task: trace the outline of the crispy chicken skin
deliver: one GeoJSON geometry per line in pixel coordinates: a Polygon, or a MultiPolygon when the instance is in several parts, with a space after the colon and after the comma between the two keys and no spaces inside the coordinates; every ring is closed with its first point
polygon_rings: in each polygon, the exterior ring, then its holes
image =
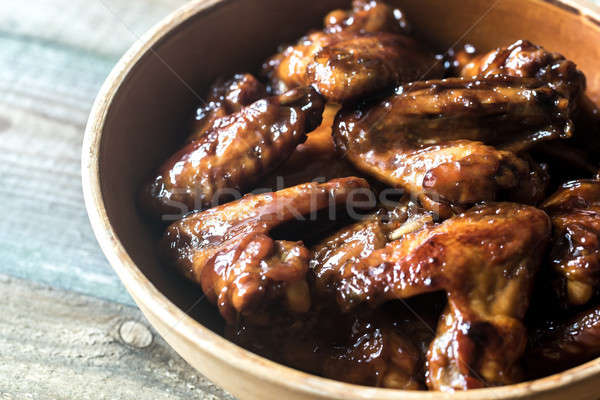
{"type": "Polygon", "coordinates": [[[404,24],[393,15],[401,15],[381,2],[356,1],[354,10],[349,13],[342,11],[335,11],[326,18],[325,30],[312,32],[301,38],[297,44],[286,48],[266,61],[263,66],[263,74],[268,77],[273,91],[280,93],[297,86],[312,85],[328,100],[339,103],[356,99],[380,91],[396,84],[409,82],[427,77],[440,77],[443,71],[432,55],[411,38],[400,33],[404,24]]]}
{"type": "Polygon", "coordinates": [[[596,306],[564,321],[554,321],[533,329],[525,358],[527,366],[534,378],[569,368],[589,360],[600,355],[600,307],[596,306]]]}
{"type": "Polygon", "coordinates": [[[568,101],[538,80],[496,76],[483,79],[466,79],[456,78],[437,81],[418,82],[401,87],[395,95],[376,104],[343,109],[336,118],[333,132],[336,143],[346,157],[357,169],[370,175],[389,185],[404,188],[420,200],[427,207],[448,216],[448,203],[462,207],[479,201],[496,199],[499,193],[524,186],[530,187],[532,198],[517,198],[511,199],[534,204],[543,198],[543,174],[534,163],[515,155],[512,150],[521,151],[537,141],[569,136],[572,129],[568,114],[568,101]]]}
{"type": "Polygon", "coordinates": [[[181,215],[190,210],[200,210],[224,201],[222,196],[243,193],[288,158],[298,144],[306,140],[306,133],[312,130],[320,124],[324,105],[321,97],[311,88],[305,87],[291,90],[282,95],[260,100],[220,120],[217,126],[196,140],[190,142],[165,162],[159,169],[157,174],[143,189],[140,195],[140,203],[147,214],[158,220],[166,214],[181,215]]]}
{"type": "Polygon", "coordinates": [[[301,242],[274,240],[268,236],[270,230],[283,223],[317,211],[332,205],[345,204],[349,201],[358,200],[357,191],[366,190],[370,187],[363,179],[350,177],[322,183],[307,183],[276,192],[246,196],[239,200],[189,215],[167,227],[162,243],[165,261],[189,279],[201,285],[203,292],[211,302],[217,304],[224,318],[231,323],[239,312],[246,315],[270,302],[281,302],[292,312],[306,312],[310,306],[306,276],[311,253],[301,242]]]}
{"type": "Polygon", "coordinates": [[[195,117],[191,135],[188,137],[188,141],[192,141],[201,137],[207,132],[215,128],[216,124],[221,118],[233,113],[240,111],[242,107],[247,106],[256,101],[267,96],[266,87],[251,74],[245,73],[243,74],[236,74],[231,78],[227,80],[219,79],[212,85],[210,89],[204,105],[198,108],[195,117]]]}
{"type": "Polygon", "coordinates": [[[558,53],[551,53],[540,47],[526,40],[520,40],[508,46],[496,49],[486,54],[474,57],[459,71],[462,77],[487,76],[499,74],[521,77],[537,78],[550,84],[552,88],[573,101],[585,91],[585,77],[573,62],[558,53]]]}
{"type": "Polygon", "coordinates": [[[428,388],[440,390],[463,389],[516,382],[520,378],[517,363],[525,348],[526,332],[521,321],[527,309],[532,282],[550,234],[550,220],[544,212],[530,206],[507,203],[494,203],[477,207],[463,214],[451,218],[436,226],[428,227],[392,242],[358,261],[344,266],[334,279],[340,306],[347,311],[361,303],[376,305],[388,300],[405,298],[444,289],[448,295],[448,307],[440,321],[436,338],[431,345],[428,355],[428,388]]]}
{"type": "Polygon", "coordinates": [[[556,277],[553,287],[562,304],[568,306],[579,306],[587,303],[597,291],[600,285],[600,180],[578,180],[566,183],[554,194],[543,203],[542,207],[548,212],[552,219],[554,230],[553,248],[550,253],[550,261],[556,277]]]}

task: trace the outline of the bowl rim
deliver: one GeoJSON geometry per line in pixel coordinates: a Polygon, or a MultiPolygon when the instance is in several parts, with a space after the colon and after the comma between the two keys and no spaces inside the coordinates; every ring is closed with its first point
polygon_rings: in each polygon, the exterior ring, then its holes
{"type": "MultiPolygon", "coordinates": [[[[369,387],[346,383],[306,373],[269,360],[238,346],[207,328],[184,312],[159,291],[134,263],[113,228],[106,211],[102,194],[99,160],[102,135],[107,116],[116,95],[140,59],[145,56],[170,33],[174,32],[190,19],[200,14],[208,13],[237,0],[192,0],[175,10],[156,24],[136,41],[119,60],[105,80],[94,101],[85,130],[82,148],[82,185],[86,209],[95,236],[104,254],[124,285],[144,314],[148,314],[175,330],[188,342],[193,344],[203,353],[226,364],[234,369],[252,374],[257,379],[279,385],[306,395],[343,397],[349,399],[396,399],[400,397],[408,399],[437,399],[447,397],[448,393],[432,391],[415,391],[369,387]]],[[[569,386],[600,375],[600,357],[586,363],[547,377],[511,385],[453,392],[451,397],[455,400],[516,398],[529,396],[533,393],[540,395],[564,386],[569,386]]],[[[545,2],[565,10],[574,9],[584,16],[600,20],[600,7],[587,0],[527,0],[533,2],[545,2]]],[[[161,334],[168,343],[169,338],[161,334]]]]}

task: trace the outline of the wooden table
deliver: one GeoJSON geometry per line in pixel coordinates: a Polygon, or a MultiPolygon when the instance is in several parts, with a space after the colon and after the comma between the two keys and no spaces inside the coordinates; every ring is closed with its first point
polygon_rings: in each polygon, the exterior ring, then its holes
{"type": "Polygon", "coordinates": [[[231,398],[185,363],[150,327],[127,293],[98,247],[85,213],[80,180],[80,153],[83,132],[89,110],[98,89],[116,61],[133,42],[154,23],[182,4],[186,0],[1,0],[0,9],[0,399],[180,399],[187,398],[216,399],[231,398]]]}

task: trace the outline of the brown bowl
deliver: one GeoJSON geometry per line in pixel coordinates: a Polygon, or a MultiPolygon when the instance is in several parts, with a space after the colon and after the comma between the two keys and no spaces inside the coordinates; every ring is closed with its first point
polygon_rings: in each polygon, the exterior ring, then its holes
{"type": "MultiPolygon", "coordinates": [[[[180,355],[207,377],[241,399],[438,399],[451,397],[455,399],[561,399],[568,395],[575,399],[597,399],[596,389],[600,383],[600,358],[554,376],[515,385],[453,393],[400,391],[351,385],[314,376],[272,362],[234,345],[219,335],[223,322],[214,307],[203,300],[200,290],[161,266],[156,255],[156,235],[135,210],[135,193],[142,181],[174,148],[185,132],[182,124],[199,103],[198,97],[216,77],[240,71],[252,71],[282,43],[293,41],[312,27],[317,27],[328,10],[349,7],[349,0],[303,1],[285,0],[199,0],[190,2],[166,18],[145,35],[124,55],[105,82],[96,100],[87,125],[83,147],[82,173],[86,207],[96,236],[105,254],[138,305],[155,328],[180,355]]],[[[485,50],[525,38],[574,60],[587,75],[590,96],[597,101],[600,96],[600,9],[584,0],[453,0],[398,0],[390,1],[405,10],[420,37],[441,50],[467,42],[485,50]]]]}

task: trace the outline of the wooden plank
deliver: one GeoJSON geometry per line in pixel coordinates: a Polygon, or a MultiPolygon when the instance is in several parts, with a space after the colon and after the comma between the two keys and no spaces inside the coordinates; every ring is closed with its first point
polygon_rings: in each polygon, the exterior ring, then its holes
{"type": "Polygon", "coordinates": [[[99,249],[88,223],[81,192],[80,175],[80,153],[83,130],[93,100],[102,82],[120,55],[147,29],[165,15],[186,1],[182,0],[98,0],[87,2],[73,2],[69,0],[35,0],[31,2],[9,2],[0,6],[0,258],[0,272],[11,275],[128,304],[133,303],[99,249]]]}
{"type": "Polygon", "coordinates": [[[105,73],[110,67],[111,61],[79,55],[73,51],[4,36],[0,38],[0,48],[6,50],[0,54],[0,91],[4,94],[0,99],[0,170],[0,242],[1,272],[126,303],[131,301],[101,253],[89,226],[83,203],[80,180],[80,149],[83,131],[90,101],[105,73]],[[31,55],[30,61],[17,58],[21,52],[31,55]],[[36,60],[42,63],[36,67],[32,65],[36,60]]]}
{"type": "Polygon", "coordinates": [[[153,24],[187,1],[185,0],[101,0],[83,1],[61,0],[34,0],[32,1],[16,1],[4,2],[0,7],[0,32],[6,32],[22,37],[26,40],[42,41],[48,43],[57,43],[86,52],[113,58],[117,58],[141,35],[153,24]]]}
{"type": "Polygon", "coordinates": [[[0,358],[0,399],[50,399],[54,400],[105,399],[135,399],[169,400],[188,398],[197,398],[211,400],[232,398],[188,366],[157,334],[148,324],[138,309],[77,294],[66,292],[0,275],[0,309],[0,358]]]}

